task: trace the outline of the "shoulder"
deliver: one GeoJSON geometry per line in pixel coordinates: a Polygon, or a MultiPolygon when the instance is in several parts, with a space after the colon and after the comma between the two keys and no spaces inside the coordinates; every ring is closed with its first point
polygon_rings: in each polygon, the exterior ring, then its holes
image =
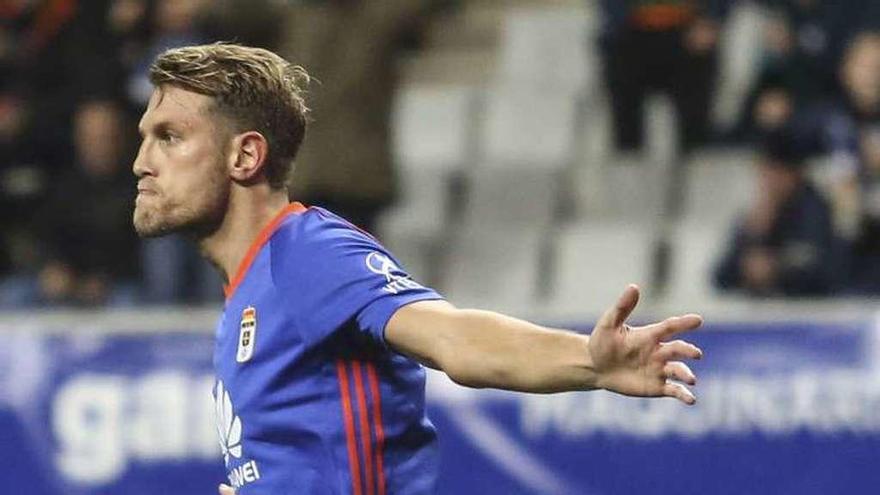
{"type": "Polygon", "coordinates": [[[361,230],[344,219],[322,208],[310,207],[306,211],[287,221],[281,226],[271,241],[273,271],[288,274],[298,274],[319,270],[335,271],[339,269],[339,261],[354,254],[377,250],[384,251],[379,242],[368,233],[361,230]]]}
{"type": "Polygon", "coordinates": [[[290,221],[284,223],[279,229],[277,235],[273,237],[273,247],[286,248],[294,248],[300,250],[305,250],[322,248],[326,249],[352,242],[359,242],[378,245],[378,241],[370,234],[360,229],[344,219],[325,209],[318,207],[311,207],[290,221]]]}

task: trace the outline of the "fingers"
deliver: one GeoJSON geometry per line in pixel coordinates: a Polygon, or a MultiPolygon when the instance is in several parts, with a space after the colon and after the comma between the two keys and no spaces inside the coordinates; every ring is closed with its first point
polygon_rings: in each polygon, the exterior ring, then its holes
{"type": "Polygon", "coordinates": [[[674,361],[665,364],[663,371],[666,379],[676,380],[691,385],[696,385],[696,376],[687,365],[679,361],[674,361]]]}
{"type": "Polygon", "coordinates": [[[661,322],[651,326],[660,340],[665,340],[679,333],[693,330],[701,326],[703,322],[702,316],[695,314],[689,314],[681,316],[671,317],[661,322]]]}
{"type": "Polygon", "coordinates": [[[635,308],[639,299],[639,287],[633,284],[629,284],[626,288],[615,304],[605,312],[599,322],[599,326],[614,328],[621,326],[626,320],[635,308]]]}
{"type": "MultiPolygon", "coordinates": [[[[663,370],[663,376],[666,381],[663,387],[663,395],[675,398],[688,405],[692,405],[696,403],[696,398],[692,392],[683,384],[692,385],[696,385],[696,377],[692,370],[684,363],[679,361],[670,361],[665,364],[663,370]]],[[[698,351],[694,346],[677,340],[674,344],[679,344],[692,347],[698,351]]],[[[672,343],[666,345],[670,347],[672,343]]]]}
{"type": "Polygon", "coordinates": [[[660,348],[656,353],[656,357],[662,361],[676,361],[686,359],[701,359],[703,354],[700,348],[690,343],[680,340],[668,342],[664,342],[660,344],[660,348]]]}
{"type": "Polygon", "coordinates": [[[233,488],[227,485],[223,484],[219,485],[218,490],[220,495],[235,495],[235,492],[233,488]]]}
{"type": "Polygon", "coordinates": [[[690,390],[685,386],[679,383],[673,382],[668,382],[664,385],[663,392],[664,396],[672,397],[677,399],[688,405],[692,405],[696,403],[696,398],[690,390]]]}

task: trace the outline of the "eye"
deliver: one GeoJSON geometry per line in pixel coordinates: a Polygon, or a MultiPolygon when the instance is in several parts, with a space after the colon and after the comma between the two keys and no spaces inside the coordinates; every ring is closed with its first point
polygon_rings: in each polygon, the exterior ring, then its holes
{"type": "Polygon", "coordinates": [[[165,144],[173,144],[179,141],[179,136],[171,131],[163,131],[159,133],[158,137],[161,142],[165,144]]]}

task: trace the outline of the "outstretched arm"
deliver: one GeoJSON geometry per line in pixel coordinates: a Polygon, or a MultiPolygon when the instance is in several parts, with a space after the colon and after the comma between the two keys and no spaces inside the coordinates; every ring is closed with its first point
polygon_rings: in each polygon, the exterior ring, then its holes
{"type": "Polygon", "coordinates": [[[695,403],[695,397],[684,384],[695,385],[696,377],[681,359],[699,359],[703,353],[696,346],[679,340],[668,341],[677,334],[701,326],[702,320],[697,314],[673,317],[658,323],[636,328],[627,326],[625,322],[638,303],[639,288],[631,284],[614,305],[606,311],[589,336],[542,327],[528,322],[488,311],[458,309],[443,301],[424,301],[405,306],[396,312],[386,327],[385,338],[391,347],[449,375],[456,382],[469,387],[489,387],[527,392],[548,393],[602,388],[627,395],[650,397],[671,396],[689,404],[695,403]]]}

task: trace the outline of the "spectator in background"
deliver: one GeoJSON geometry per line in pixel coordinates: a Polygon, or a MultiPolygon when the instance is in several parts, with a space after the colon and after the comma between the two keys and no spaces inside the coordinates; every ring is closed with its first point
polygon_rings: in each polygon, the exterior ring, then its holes
{"type": "Polygon", "coordinates": [[[69,130],[70,96],[77,76],[69,70],[75,60],[82,60],[72,52],[82,44],[77,41],[78,30],[74,26],[77,2],[29,1],[15,0],[2,3],[2,38],[0,46],[0,86],[5,102],[3,113],[12,117],[17,124],[17,140],[24,141],[31,150],[41,150],[40,159],[53,162],[68,155],[69,149],[64,147],[69,130]]]}
{"type": "Polygon", "coordinates": [[[143,63],[152,41],[151,36],[155,23],[151,21],[155,18],[153,10],[156,2],[145,0],[110,0],[104,17],[105,29],[107,33],[107,43],[113,47],[115,57],[122,67],[124,81],[119,85],[125,87],[126,105],[126,111],[132,120],[138,119],[144,107],[143,98],[134,88],[138,83],[134,82],[139,77],[143,77],[143,63]]]}
{"type": "MultiPolygon", "coordinates": [[[[65,120],[56,106],[40,109],[40,102],[50,98],[42,89],[44,85],[37,75],[46,71],[36,69],[39,64],[54,65],[59,57],[56,40],[63,37],[74,13],[66,6],[52,5],[48,2],[38,2],[23,0],[0,1],[0,222],[4,226],[0,235],[0,276],[33,268],[33,239],[29,230],[33,209],[43,199],[47,164],[63,155],[65,150],[62,126],[65,120]],[[52,111],[48,118],[55,121],[55,128],[41,126],[46,120],[39,110],[52,111]]],[[[67,79],[57,69],[53,79],[56,83],[67,79]]]]}
{"type": "Polygon", "coordinates": [[[611,100],[614,130],[614,143],[619,151],[640,151],[643,141],[643,115],[645,98],[651,91],[660,91],[670,96],[676,109],[680,152],[687,152],[705,141],[710,124],[710,112],[717,71],[717,45],[719,30],[727,9],[726,0],[660,0],[648,2],[636,0],[602,0],[605,21],[600,40],[600,45],[604,60],[604,75],[611,100]]]}
{"type": "Polygon", "coordinates": [[[802,111],[813,112],[815,107],[842,95],[837,76],[845,48],[854,34],[879,23],[876,0],[851,0],[844,6],[837,2],[822,0],[766,0],[770,15],[765,32],[765,52],[763,64],[757,81],[747,101],[739,123],[732,137],[739,140],[760,139],[763,134],[786,124],[791,116],[802,111]]]}
{"type": "Polygon", "coordinates": [[[19,279],[18,300],[4,302],[8,305],[25,306],[37,304],[57,304],[91,306],[106,304],[125,304],[134,302],[136,292],[134,288],[137,272],[137,239],[129,224],[133,207],[134,189],[127,160],[124,155],[122,113],[115,101],[85,101],[76,109],[74,119],[74,139],[75,157],[52,182],[47,202],[37,214],[41,262],[36,275],[19,279]]]}
{"type": "Polygon", "coordinates": [[[69,165],[73,152],[71,120],[77,98],[90,97],[98,98],[111,93],[118,80],[117,66],[104,48],[104,33],[94,20],[101,18],[102,1],[50,0],[13,0],[0,3],[0,219],[4,228],[0,238],[0,258],[7,258],[0,268],[0,274],[33,272],[37,263],[33,214],[45,200],[51,177],[59,176],[59,167],[69,165]]]}
{"type": "Polygon", "coordinates": [[[406,36],[422,29],[437,0],[400,0],[381,2],[362,0],[325,0],[292,7],[288,36],[281,52],[303,66],[320,82],[312,86],[310,104],[318,118],[310,124],[309,133],[298,156],[291,187],[291,195],[309,204],[323,206],[343,216],[362,228],[372,231],[377,214],[394,200],[396,186],[390,148],[390,120],[394,92],[397,86],[396,56],[406,36]]]}
{"type": "Polygon", "coordinates": [[[854,252],[853,270],[848,290],[857,294],[880,294],[880,32],[865,32],[856,37],[848,48],[840,73],[844,95],[836,111],[830,112],[823,132],[825,151],[830,155],[833,172],[832,196],[838,227],[851,242],[854,252]]]}
{"type": "Polygon", "coordinates": [[[146,15],[149,35],[142,47],[142,52],[136,55],[132,53],[133,64],[130,68],[126,87],[129,100],[136,107],[141,110],[145,108],[152,91],[148,76],[149,63],[159,54],[170,48],[206,42],[206,38],[200,21],[205,16],[206,4],[205,0],[155,0],[151,2],[132,0],[114,0],[109,21],[116,28],[117,32],[129,39],[137,39],[139,30],[143,28],[139,18],[146,15]]]}
{"type": "Polygon", "coordinates": [[[870,0],[850,0],[844,8],[839,2],[823,0],[776,0],[770,2],[773,15],[768,27],[768,55],[765,70],[766,76],[787,79],[797,105],[809,104],[839,91],[836,76],[843,52],[852,34],[859,31],[869,20],[864,17],[870,0]]]}
{"type": "Polygon", "coordinates": [[[720,289],[741,291],[754,296],[822,296],[831,294],[835,284],[835,274],[841,265],[836,255],[836,243],[832,225],[830,208],[806,175],[804,149],[788,130],[781,130],[767,136],[757,159],[758,179],[758,191],[747,215],[735,226],[729,248],[716,269],[715,282],[720,289]]]}
{"type": "Polygon", "coordinates": [[[850,292],[860,295],[880,295],[880,122],[876,122],[862,130],[860,134],[860,148],[862,159],[862,165],[858,178],[859,185],[858,202],[860,206],[860,215],[857,234],[853,244],[854,258],[851,282],[848,288],[850,292]]]}

